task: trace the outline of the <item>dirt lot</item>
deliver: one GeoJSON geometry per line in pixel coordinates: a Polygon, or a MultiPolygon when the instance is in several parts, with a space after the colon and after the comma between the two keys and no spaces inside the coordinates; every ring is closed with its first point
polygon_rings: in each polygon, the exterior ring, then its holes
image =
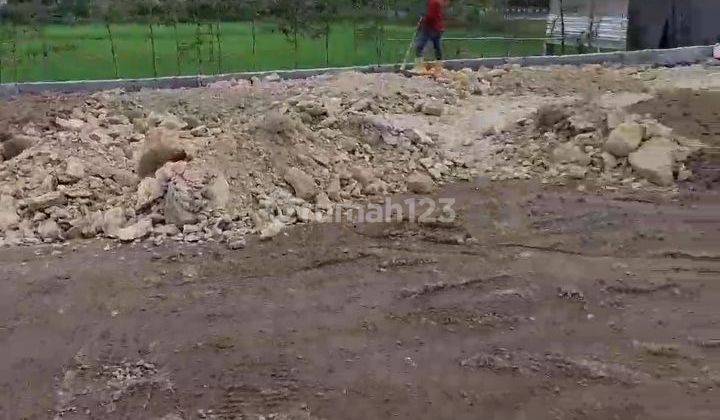
{"type": "MultiPolygon", "coordinates": [[[[648,188],[609,188],[580,180],[543,184],[536,179],[492,181],[482,174],[469,182],[447,184],[430,196],[454,199],[455,222],[321,223],[292,226],[267,241],[249,235],[245,248],[231,251],[225,244],[139,241],[127,244],[100,238],[0,250],[0,418],[186,419],[197,418],[242,419],[715,419],[720,411],[720,316],[716,308],[720,295],[720,195],[717,183],[720,165],[712,149],[688,162],[695,175],[671,190],[648,188]]],[[[713,92],[691,93],[673,90],[633,106],[633,112],[649,113],[683,135],[712,142],[719,108],[713,92]],[[692,124],[676,115],[685,111],[694,117],[692,124]]],[[[416,196],[407,193],[393,196],[397,203],[416,196]]]]}

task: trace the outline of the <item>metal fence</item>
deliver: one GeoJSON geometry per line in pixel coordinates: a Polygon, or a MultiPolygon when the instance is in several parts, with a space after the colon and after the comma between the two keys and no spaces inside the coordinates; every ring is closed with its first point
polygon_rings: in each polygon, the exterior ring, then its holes
{"type": "MultiPolygon", "coordinates": [[[[200,20],[193,22],[136,23],[122,22],[35,25],[5,24],[0,30],[0,82],[79,80],[152,77],[182,75],[207,75],[245,71],[395,63],[403,61],[415,35],[414,15],[403,18],[371,19],[347,19],[337,22],[329,22],[322,30],[311,33],[302,31],[284,32],[275,20],[200,20]]],[[[534,8],[478,9],[469,21],[457,21],[450,16],[444,40],[445,59],[538,55],[545,53],[548,10],[534,8]]]]}

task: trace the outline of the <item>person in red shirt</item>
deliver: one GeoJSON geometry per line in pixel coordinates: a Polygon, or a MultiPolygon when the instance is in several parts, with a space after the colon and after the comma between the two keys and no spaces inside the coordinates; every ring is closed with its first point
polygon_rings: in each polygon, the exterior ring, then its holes
{"type": "Polygon", "coordinates": [[[416,45],[416,56],[419,60],[423,55],[424,49],[428,42],[432,42],[435,52],[435,56],[437,60],[442,60],[443,55],[442,50],[441,39],[442,35],[445,30],[445,25],[444,10],[447,6],[450,0],[428,0],[427,12],[420,23],[419,32],[416,45]]]}

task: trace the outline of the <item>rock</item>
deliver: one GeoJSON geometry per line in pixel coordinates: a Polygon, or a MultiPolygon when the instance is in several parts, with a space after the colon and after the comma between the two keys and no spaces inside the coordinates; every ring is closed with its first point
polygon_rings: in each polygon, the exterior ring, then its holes
{"type": "Polygon", "coordinates": [[[657,121],[648,121],[643,123],[645,127],[646,131],[646,136],[650,138],[655,137],[671,137],[673,133],[673,129],[662,124],[657,121]]]}
{"type": "Polygon", "coordinates": [[[185,160],[189,157],[180,144],[178,133],[163,129],[153,129],[147,135],[142,149],[137,160],[137,174],[144,178],[153,174],[166,163],[185,160]]]}
{"type": "Polygon", "coordinates": [[[690,148],[681,146],[673,140],[663,137],[653,137],[647,141],[641,146],[644,148],[658,148],[668,150],[672,155],[674,162],[685,162],[693,152],[690,148]]]}
{"type": "Polygon", "coordinates": [[[33,137],[22,135],[15,135],[10,139],[2,143],[2,156],[5,160],[9,160],[14,158],[19,155],[25,150],[40,142],[39,139],[33,137]]]}
{"type": "Polygon", "coordinates": [[[54,206],[62,206],[67,202],[67,198],[63,191],[54,191],[35,197],[26,200],[25,204],[30,211],[35,211],[42,210],[49,207],[54,206]]]}
{"type": "Polygon", "coordinates": [[[160,235],[173,236],[174,236],[180,233],[180,229],[176,226],[173,224],[167,224],[169,225],[162,224],[164,225],[159,225],[154,227],[153,232],[160,235]]]}
{"type": "Polygon", "coordinates": [[[75,157],[70,157],[67,161],[65,173],[68,176],[73,179],[79,180],[85,177],[85,164],[79,159],[75,157]]]}
{"type": "Polygon", "coordinates": [[[438,116],[438,117],[442,115],[444,111],[444,104],[440,101],[428,101],[422,104],[422,112],[427,115],[434,116],[438,116]]]}
{"type": "Polygon", "coordinates": [[[165,200],[164,213],[166,222],[181,227],[187,224],[193,224],[197,222],[197,213],[200,209],[198,205],[195,201],[190,190],[186,187],[182,187],[172,182],[168,187],[165,196],[165,200]]]}
{"type": "Polygon", "coordinates": [[[370,185],[376,178],[374,172],[371,168],[367,168],[360,166],[354,166],[350,171],[352,178],[359,182],[363,187],[370,185]]]}
{"type": "Polygon", "coordinates": [[[296,214],[299,221],[307,223],[314,219],[314,213],[309,208],[305,207],[298,207],[296,210],[296,214]]]}
{"type": "Polygon", "coordinates": [[[337,202],[340,198],[341,186],[339,177],[335,175],[331,180],[326,190],[327,195],[330,199],[337,202]]]}
{"type": "Polygon", "coordinates": [[[268,223],[261,229],[260,234],[260,239],[265,240],[270,239],[276,236],[284,229],[285,225],[278,219],[274,219],[268,223]]]}
{"type": "Polygon", "coordinates": [[[209,135],[210,133],[209,129],[206,126],[202,125],[192,129],[190,132],[191,135],[195,137],[205,137],[209,135]]]}
{"type": "Polygon", "coordinates": [[[214,179],[208,184],[203,193],[203,194],[209,201],[209,209],[225,209],[230,199],[230,187],[228,182],[224,176],[221,174],[214,177],[214,179]]]}
{"type": "Polygon", "coordinates": [[[578,114],[574,114],[569,117],[569,122],[571,127],[575,132],[580,133],[584,133],[594,131],[596,127],[594,123],[586,116],[578,114]]]}
{"type": "Polygon", "coordinates": [[[577,145],[570,143],[564,143],[555,148],[553,152],[553,159],[559,163],[571,163],[586,166],[591,163],[591,158],[577,145]]]}
{"type": "Polygon", "coordinates": [[[319,192],[315,198],[315,202],[318,209],[329,211],[333,208],[333,204],[330,200],[327,194],[323,192],[319,192]]]}
{"type": "Polygon", "coordinates": [[[567,111],[563,107],[556,105],[545,105],[540,107],[535,115],[536,127],[541,130],[546,131],[553,129],[554,126],[568,117],[567,111]]]}
{"type": "Polygon", "coordinates": [[[405,134],[412,143],[417,144],[426,145],[430,145],[434,144],[433,140],[424,132],[420,130],[416,129],[410,129],[412,130],[407,130],[405,134]]]}
{"type": "Polygon", "coordinates": [[[407,187],[409,191],[418,194],[428,194],[432,193],[435,187],[432,178],[428,175],[417,172],[415,172],[408,176],[407,181],[407,187]]]}
{"type": "Polygon", "coordinates": [[[146,177],[139,183],[136,194],[136,209],[143,210],[152,205],[152,203],[163,196],[163,187],[159,181],[155,178],[146,177]]]}
{"type": "MultiPolygon", "coordinates": [[[[98,210],[87,215],[74,220],[71,223],[72,227],[67,231],[66,236],[70,239],[76,239],[81,237],[90,238],[94,237],[95,235],[103,230],[104,222],[104,214],[98,210]]],[[[122,218],[124,223],[124,214],[122,218]]]]}
{"type": "Polygon", "coordinates": [[[149,123],[151,124],[167,130],[180,130],[187,127],[187,123],[176,116],[168,113],[163,114],[155,112],[151,112],[148,118],[149,123]]]}
{"type": "Polygon", "coordinates": [[[266,82],[278,82],[282,80],[280,76],[276,73],[272,73],[267,75],[262,79],[266,82]]]}
{"type": "Polygon", "coordinates": [[[314,180],[312,177],[301,170],[297,168],[288,168],[285,172],[284,179],[293,189],[296,196],[305,200],[310,200],[315,197],[317,190],[314,180]]]}
{"type": "Polygon", "coordinates": [[[127,170],[112,168],[110,171],[110,177],[121,186],[131,187],[136,185],[138,181],[137,176],[131,172],[127,170]]]}
{"type": "Polygon", "coordinates": [[[18,224],[20,222],[20,218],[17,212],[17,208],[16,203],[14,198],[8,195],[2,195],[0,198],[0,232],[15,228],[18,224]]]}
{"type": "Polygon", "coordinates": [[[679,169],[678,174],[677,180],[681,182],[686,181],[692,180],[694,175],[692,171],[691,170],[684,167],[683,167],[679,169]]]}
{"type": "Polygon", "coordinates": [[[491,78],[495,78],[500,77],[506,74],[506,70],[501,68],[498,68],[490,70],[485,75],[491,78]]]}
{"type": "Polygon", "coordinates": [[[54,220],[51,219],[41,222],[37,229],[38,235],[45,241],[52,241],[57,240],[61,238],[62,231],[57,223],[54,220]]]}
{"type": "Polygon", "coordinates": [[[606,152],[602,152],[601,157],[603,161],[603,165],[604,171],[608,172],[616,167],[618,163],[617,158],[610,153],[606,152]]]}
{"type": "Polygon", "coordinates": [[[134,224],[117,230],[117,238],[124,242],[128,242],[143,238],[150,234],[152,230],[152,221],[149,219],[144,219],[134,224]]]}
{"type": "Polygon", "coordinates": [[[568,177],[574,179],[585,179],[587,172],[587,166],[583,166],[572,164],[567,166],[566,171],[568,177]]]}
{"type": "Polygon", "coordinates": [[[103,214],[103,218],[101,228],[102,232],[106,235],[110,237],[116,237],[118,233],[121,228],[125,223],[125,213],[123,209],[119,207],[115,207],[108,210],[103,214]]]}
{"type": "Polygon", "coordinates": [[[668,186],[673,185],[674,181],[673,176],[673,167],[674,161],[671,149],[660,147],[642,147],[628,156],[628,160],[634,171],[639,175],[660,186],[668,186]]]}
{"type": "Polygon", "coordinates": [[[79,132],[85,127],[86,123],[83,121],[76,119],[65,119],[57,117],[55,121],[56,125],[63,129],[68,131],[79,132]]]}
{"type": "Polygon", "coordinates": [[[235,250],[244,249],[246,245],[246,241],[243,237],[242,239],[241,239],[230,241],[227,243],[227,247],[231,250],[235,250]]]}
{"type": "Polygon", "coordinates": [[[645,129],[642,125],[635,123],[622,123],[610,133],[610,135],[605,145],[605,149],[617,157],[625,157],[635,150],[639,147],[645,135],[645,129]]]}
{"type": "Polygon", "coordinates": [[[194,115],[186,115],[182,117],[182,119],[186,124],[186,128],[192,131],[193,130],[199,127],[203,126],[202,122],[199,118],[194,115]]]}
{"type": "Polygon", "coordinates": [[[78,187],[68,189],[64,191],[67,197],[71,199],[75,199],[79,198],[86,199],[92,198],[94,196],[93,192],[86,188],[78,187]]]}
{"type": "Polygon", "coordinates": [[[40,187],[41,191],[46,192],[52,192],[56,190],[58,183],[58,181],[56,177],[52,175],[47,175],[43,180],[40,187]]]}

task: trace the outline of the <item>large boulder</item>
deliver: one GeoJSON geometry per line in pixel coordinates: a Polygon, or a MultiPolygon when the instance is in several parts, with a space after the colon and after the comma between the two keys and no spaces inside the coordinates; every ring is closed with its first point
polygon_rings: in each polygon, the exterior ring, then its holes
{"type": "Polygon", "coordinates": [[[637,149],[640,145],[645,135],[645,127],[636,123],[622,123],[612,131],[605,145],[605,149],[617,157],[625,157],[637,149]]]}
{"type": "Polygon", "coordinates": [[[288,168],[285,172],[284,177],[285,181],[292,187],[296,196],[305,200],[311,200],[317,195],[317,188],[314,179],[308,174],[297,168],[288,168]]]}
{"type": "Polygon", "coordinates": [[[667,147],[660,147],[651,144],[650,146],[644,146],[629,155],[628,160],[634,171],[639,175],[660,186],[669,186],[674,183],[673,172],[674,159],[672,149],[667,147]]]}
{"type": "Polygon", "coordinates": [[[164,214],[166,223],[173,224],[179,228],[185,225],[195,224],[198,221],[197,214],[202,208],[194,196],[192,190],[185,184],[178,182],[169,183],[165,197],[164,214]]]}
{"type": "Polygon", "coordinates": [[[157,128],[149,131],[146,137],[144,144],[137,160],[137,175],[143,178],[151,176],[167,162],[174,162],[184,160],[188,158],[187,153],[181,145],[179,139],[178,133],[173,131],[157,128]]]}

